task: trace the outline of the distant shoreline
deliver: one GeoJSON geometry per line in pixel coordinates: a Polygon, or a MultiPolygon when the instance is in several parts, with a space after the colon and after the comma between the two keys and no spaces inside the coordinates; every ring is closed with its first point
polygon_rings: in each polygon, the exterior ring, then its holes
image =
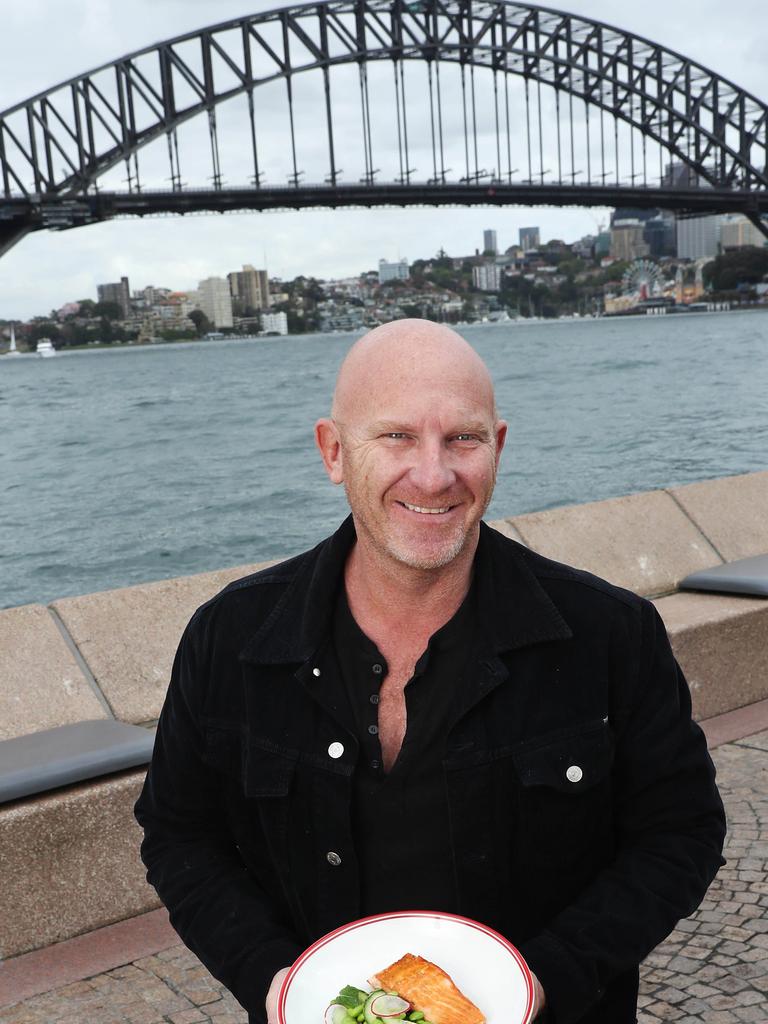
{"type": "MultiPolygon", "coordinates": [[[[497,321],[480,321],[448,325],[460,330],[465,328],[512,327],[566,324],[606,321],[613,322],[624,319],[634,321],[655,321],[664,317],[695,317],[740,314],[768,314],[768,305],[750,307],[741,307],[717,310],[677,310],[673,308],[662,314],[650,313],[643,311],[581,316],[567,316],[548,318],[523,317],[497,321]]],[[[116,350],[139,348],[150,349],[162,347],[206,343],[213,345],[229,341],[262,341],[341,336],[345,335],[354,336],[360,334],[360,329],[356,328],[346,331],[318,332],[304,332],[300,334],[230,335],[214,339],[206,338],[160,339],[150,342],[127,341],[108,343],[87,343],[63,346],[55,350],[57,355],[73,352],[116,350]]],[[[19,351],[17,355],[27,357],[38,357],[36,351],[19,351]]],[[[0,352],[0,358],[9,354],[6,350],[0,352]]]]}

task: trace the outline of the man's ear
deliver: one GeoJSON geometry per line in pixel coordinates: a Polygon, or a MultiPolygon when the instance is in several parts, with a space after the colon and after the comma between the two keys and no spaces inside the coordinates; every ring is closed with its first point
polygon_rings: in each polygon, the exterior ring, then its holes
{"type": "Polygon", "coordinates": [[[506,440],[508,427],[507,421],[500,420],[496,422],[494,430],[495,430],[496,452],[495,456],[496,466],[498,468],[500,457],[506,440]]]}
{"type": "Polygon", "coordinates": [[[335,422],[329,418],[321,418],[315,425],[314,432],[315,442],[320,453],[327,473],[332,483],[339,484],[343,481],[343,463],[341,443],[338,428],[335,422]]]}

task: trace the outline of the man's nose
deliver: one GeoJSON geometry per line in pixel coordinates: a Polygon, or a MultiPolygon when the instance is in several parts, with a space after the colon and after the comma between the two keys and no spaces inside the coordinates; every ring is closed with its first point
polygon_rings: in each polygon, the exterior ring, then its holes
{"type": "Polygon", "coordinates": [[[455,481],[455,474],[450,464],[450,455],[442,441],[423,441],[416,447],[414,462],[410,474],[412,482],[423,494],[439,494],[449,489],[455,481]]]}

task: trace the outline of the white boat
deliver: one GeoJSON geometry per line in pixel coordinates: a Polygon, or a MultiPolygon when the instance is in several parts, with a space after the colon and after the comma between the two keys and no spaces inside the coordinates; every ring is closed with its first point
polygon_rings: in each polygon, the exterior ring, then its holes
{"type": "Polygon", "coordinates": [[[56,355],[56,351],[50,339],[46,338],[41,338],[37,344],[36,351],[39,356],[48,357],[56,355]]]}

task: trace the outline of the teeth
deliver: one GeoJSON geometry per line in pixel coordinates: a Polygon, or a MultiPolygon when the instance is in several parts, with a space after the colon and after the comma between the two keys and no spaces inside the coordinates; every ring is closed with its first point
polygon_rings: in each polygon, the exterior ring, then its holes
{"type": "Polygon", "coordinates": [[[429,508],[412,505],[406,502],[401,503],[409,510],[421,513],[430,514],[437,514],[444,513],[450,510],[450,506],[439,508],[429,508]]]}

